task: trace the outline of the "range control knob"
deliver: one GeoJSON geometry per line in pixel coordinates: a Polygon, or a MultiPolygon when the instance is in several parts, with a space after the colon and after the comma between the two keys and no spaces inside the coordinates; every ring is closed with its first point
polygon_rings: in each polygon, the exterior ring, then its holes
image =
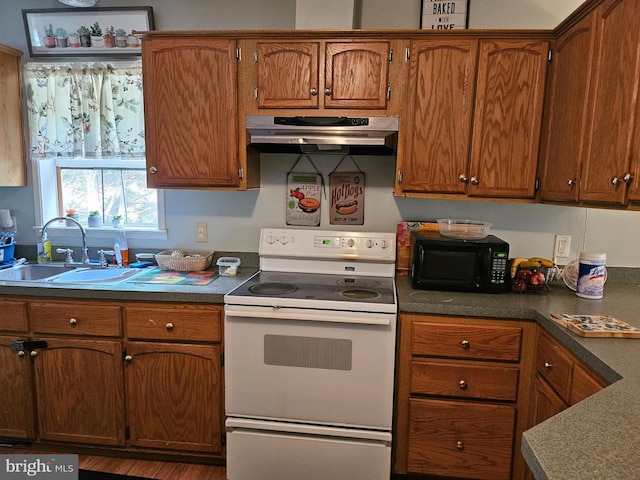
{"type": "Polygon", "coordinates": [[[348,239],[347,242],[347,246],[351,248],[353,248],[355,245],[355,240],[353,239],[348,239]]]}
{"type": "Polygon", "coordinates": [[[375,243],[372,239],[368,239],[366,242],[367,249],[368,248],[373,248],[375,244],[375,243]]]}
{"type": "Polygon", "coordinates": [[[280,238],[280,242],[282,245],[286,245],[289,241],[288,237],[287,236],[283,234],[280,238]]]}
{"type": "Polygon", "coordinates": [[[389,244],[387,240],[382,240],[381,243],[381,248],[384,249],[388,248],[389,244]]]}
{"type": "Polygon", "coordinates": [[[275,238],[273,234],[270,233],[266,235],[265,240],[267,243],[271,245],[272,244],[275,242],[275,238]]]}

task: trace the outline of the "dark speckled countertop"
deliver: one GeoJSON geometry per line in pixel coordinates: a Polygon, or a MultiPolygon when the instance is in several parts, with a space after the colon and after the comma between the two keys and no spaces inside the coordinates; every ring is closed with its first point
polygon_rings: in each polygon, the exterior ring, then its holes
{"type": "Polygon", "coordinates": [[[602,300],[581,299],[561,283],[554,283],[549,295],[514,294],[471,294],[412,290],[407,277],[397,277],[397,284],[400,310],[407,312],[531,320],[538,323],[612,384],[605,389],[525,432],[522,447],[524,457],[537,480],[626,480],[639,477],[640,463],[638,448],[640,441],[640,339],[600,338],[587,338],[578,336],[558,326],[549,319],[550,313],[587,314],[609,314],[640,328],[640,284],[607,282],[602,300]]]}
{"type": "MultiPolygon", "coordinates": [[[[617,283],[611,274],[602,300],[581,299],[561,283],[554,283],[549,295],[508,294],[473,294],[412,290],[407,277],[396,277],[400,312],[516,319],[535,321],[610,382],[611,386],[525,432],[522,447],[524,457],[538,480],[598,480],[639,478],[640,460],[637,449],[640,442],[640,339],[583,338],[558,326],[549,319],[550,313],[589,314],[609,314],[640,328],[640,282],[628,281],[617,283]]],[[[172,286],[130,283],[125,282],[115,286],[72,286],[22,282],[18,284],[0,281],[0,294],[8,295],[76,299],[89,298],[93,299],[224,304],[224,294],[257,272],[257,256],[244,260],[235,277],[219,277],[207,286],[172,286]]]]}

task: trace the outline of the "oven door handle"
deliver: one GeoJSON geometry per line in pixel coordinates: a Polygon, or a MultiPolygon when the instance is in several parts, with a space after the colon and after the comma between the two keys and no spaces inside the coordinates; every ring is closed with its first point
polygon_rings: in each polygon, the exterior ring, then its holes
{"type": "Polygon", "coordinates": [[[234,317],[252,318],[261,319],[274,319],[325,322],[358,324],[379,325],[390,325],[395,319],[396,315],[391,313],[353,312],[344,312],[332,310],[319,310],[278,307],[246,306],[225,305],[225,316],[227,321],[233,321],[234,317]]]}

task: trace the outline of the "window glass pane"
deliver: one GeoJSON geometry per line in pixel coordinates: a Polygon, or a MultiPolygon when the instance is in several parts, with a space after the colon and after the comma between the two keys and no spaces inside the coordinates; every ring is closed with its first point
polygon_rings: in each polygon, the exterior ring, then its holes
{"type": "Polygon", "coordinates": [[[99,211],[105,223],[110,223],[113,216],[121,214],[124,225],[158,228],[158,220],[157,197],[156,190],[146,189],[146,170],[105,169],[59,168],[60,188],[62,199],[62,205],[65,212],[71,209],[78,211],[80,222],[86,222],[86,217],[90,211],[99,211]]]}

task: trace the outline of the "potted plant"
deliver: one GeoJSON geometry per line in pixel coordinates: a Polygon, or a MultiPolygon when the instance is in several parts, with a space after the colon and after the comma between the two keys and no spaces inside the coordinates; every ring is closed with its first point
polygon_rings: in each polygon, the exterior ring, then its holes
{"type": "Polygon", "coordinates": [[[116,30],[116,47],[127,47],[127,34],[125,30],[120,28],[116,30]]]}
{"type": "Polygon", "coordinates": [[[56,31],[56,46],[60,48],[66,48],[68,44],[68,39],[67,32],[66,30],[62,28],[58,28],[56,31]]]}
{"type": "Polygon", "coordinates": [[[91,47],[91,33],[88,27],[84,26],[82,26],[78,28],[77,33],[79,35],[82,48],[83,47],[91,47]]]}
{"type": "Polygon", "coordinates": [[[104,39],[104,43],[105,47],[110,48],[116,47],[115,46],[115,30],[113,26],[109,26],[105,31],[104,39]]]}
{"type": "Polygon", "coordinates": [[[93,47],[97,47],[99,48],[104,47],[104,39],[102,36],[102,31],[100,26],[98,22],[95,22],[91,27],[91,43],[93,47]]]}
{"type": "Polygon", "coordinates": [[[127,36],[127,43],[128,47],[138,47],[139,45],[139,40],[137,36],[132,33],[127,36]]]}
{"type": "MultiPolygon", "coordinates": [[[[74,219],[74,220],[78,220],[79,216],[76,209],[70,209],[66,210],[66,217],[74,219]]],[[[68,221],[67,220],[66,225],[72,227],[76,225],[72,222],[68,221]]]]}
{"type": "Polygon", "coordinates": [[[99,211],[90,211],[88,218],[88,226],[91,227],[100,227],[102,223],[102,219],[99,211]]]}
{"type": "Polygon", "coordinates": [[[114,228],[119,228],[122,222],[122,215],[116,215],[112,217],[112,224],[114,228]]]}
{"type": "Polygon", "coordinates": [[[70,32],[68,36],[68,47],[75,48],[80,47],[81,45],[80,37],[77,32],[70,32]]]}
{"type": "Polygon", "coordinates": [[[54,48],[56,45],[56,41],[54,33],[52,24],[48,24],[50,25],[44,27],[45,31],[45,36],[44,41],[45,47],[50,48],[54,48]]]}

